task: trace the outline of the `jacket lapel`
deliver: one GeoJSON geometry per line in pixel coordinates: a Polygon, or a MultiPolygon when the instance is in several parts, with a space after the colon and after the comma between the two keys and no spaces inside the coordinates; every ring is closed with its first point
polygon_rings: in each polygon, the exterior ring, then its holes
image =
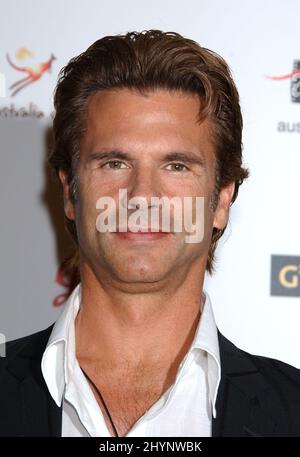
{"type": "Polygon", "coordinates": [[[52,398],[43,377],[41,369],[41,359],[54,324],[53,324],[45,330],[39,332],[25,344],[8,364],[6,369],[19,381],[19,392],[21,403],[21,408],[20,412],[21,416],[22,432],[21,436],[61,436],[62,407],[58,407],[52,398]]]}
{"type": "Polygon", "coordinates": [[[279,402],[271,387],[264,375],[261,362],[259,356],[255,356],[239,349],[228,340],[218,331],[221,365],[221,381],[219,387],[216,405],[217,418],[212,420],[212,436],[273,436],[276,428],[276,416],[273,412],[271,405],[275,408],[274,402],[279,402]]]}

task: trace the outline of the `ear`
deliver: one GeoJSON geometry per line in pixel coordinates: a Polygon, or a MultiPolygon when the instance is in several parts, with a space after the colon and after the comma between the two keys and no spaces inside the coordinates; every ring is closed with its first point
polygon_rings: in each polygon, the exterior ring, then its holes
{"type": "Polygon", "coordinates": [[[222,188],[220,192],[217,206],[215,210],[213,222],[213,227],[220,229],[223,229],[227,225],[229,217],[229,213],[230,205],[233,195],[235,187],[235,181],[229,183],[226,187],[222,188]]]}
{"type": "Polygon", "coordinates": [[[64,205],[64,211],[67,218],[71,220],[75,220],[75,209],[73,204],[70,200],[69,186],[67,178],[66,172],[62,170],[59,170],[59,177],[62,184],[63,189],[64,205]]]}

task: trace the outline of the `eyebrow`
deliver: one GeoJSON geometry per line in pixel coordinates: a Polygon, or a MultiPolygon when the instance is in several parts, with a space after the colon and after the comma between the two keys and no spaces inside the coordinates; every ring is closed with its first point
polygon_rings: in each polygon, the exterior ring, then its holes
{"type": "MultiPolygon", "coordinates": [[[[178,161],[183,162],[189,164],[193,164],[198,165],[204,168],[206,167],[205,162],[202,156],[190,151],[177,152],[175,151],[167,153],[163,158],[162,161],[178,161]]],[[[111,150],[99,151],[88,154],[86,161],[88,163],[94,160],[112,159],[116,159],[127,160],[129,161],[134,159],[129,154],[125,152],[120,150],[115,149],[111,150]]]]}
{"type": "Polygon", "coordinates": [[[90,162],[94,160],[111,159],[117,159],[130,160],[130,156],[126,153],[118,150],[112,150],[108,151],[105,151],[101,152],[101,151],[88,154],[88,155],[86,159],[87,162],[90,162]]]}
{"type": "Polygon", "coordinates": [[[179,161],[184,162],[190,164],[194,164],[199,165],[205,168],[205,162],[202,156],[198,156],[197,154],[190,151],[186,151],[188,152],[173,152],[169,153],[165,156],[164,160],[169,161],[179,161]]]}

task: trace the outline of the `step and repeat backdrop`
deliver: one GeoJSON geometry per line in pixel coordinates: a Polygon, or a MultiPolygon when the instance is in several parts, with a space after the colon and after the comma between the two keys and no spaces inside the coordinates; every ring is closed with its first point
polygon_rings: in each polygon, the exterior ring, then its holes
{"type": "Polygon", "coordinates": [[[211,298],[218,327],[223,334],[239,347],[250,352],[279,359],[300,368],[300,68],[300,42],[298,37],[300,6],[299,0],[278,1],[198,0],[133,1],[70,0],[13,0],[1,2],[0,31],[0,167],[1,248],[0,271],[1,288],[0,331],[9,340],[43,329],[57,319],[72,288],[60,265],[71,251],[72,245],[64,229],[63,209],[58,188],[46,165],[47,150],[51,146],[52,98],[59,70],[74,56],[80,53],[96,40],[105,35],[152,28],[178,32],[221,54],[229,63],[240,93],[244,122],[244,160],[252,175],[241,187],[239,197],[232,207],[230,222],[217,250],[216,273],[206,277],[205,287],[211,298]]]}

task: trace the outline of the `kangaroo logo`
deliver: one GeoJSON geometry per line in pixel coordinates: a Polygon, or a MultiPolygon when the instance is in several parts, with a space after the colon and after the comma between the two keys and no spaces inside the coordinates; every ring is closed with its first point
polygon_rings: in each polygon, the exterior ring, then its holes
{"type": "MultiPolygon", "coordinates": [[[[25,77],[18,80],[12,84],[8,89],[12,91],[11,93],[11,97],[15,96],[18,92],[34,82],[40,79],[46,71],[51,72],[52,63],[56,58],[52,53],[49,59],[45,62],[40,63],[34,67],[24,66],[20,66],[14,63],[11,59],[8,54],[6,54],[7,60],[10,66],[17,71],[25,73],[26,75],[25,77]]],[[[28,55],[32,56],[32,53],[30,51],[26,51],[26,53],[23,52],[16,55],[20,58],[24,58],[24,56],[28,55]]]]}

